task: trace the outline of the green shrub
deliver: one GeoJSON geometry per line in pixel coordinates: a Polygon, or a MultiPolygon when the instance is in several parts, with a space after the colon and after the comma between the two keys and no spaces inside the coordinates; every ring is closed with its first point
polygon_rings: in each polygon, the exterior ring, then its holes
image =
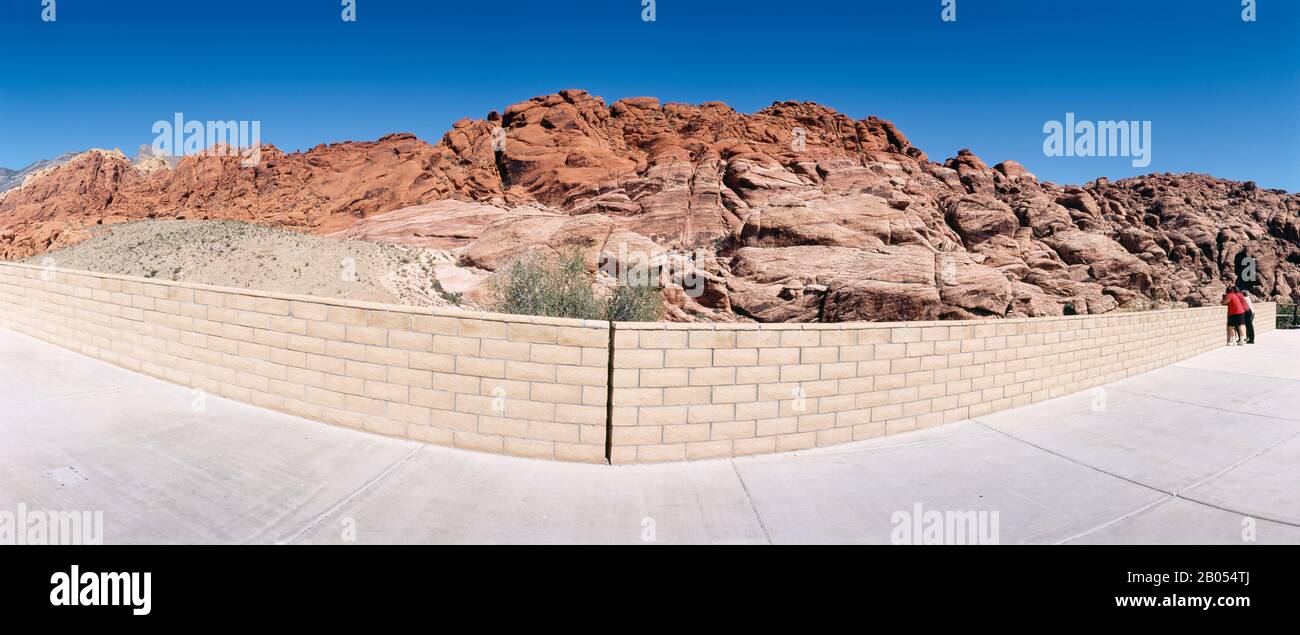
{"type": "Polygon", "coordinates": [[[662,291],[658,286],[621,284],[610,292],[606,302],[606,315],[608,320],[622,322],[654,322],[661,318],[663,311],[663,300],[662,291]]]}
{"type": "Polygon", "coordinates": [[[502,313],[568,318],[625,321],[658,321],[663,310],[661,289],[655,286],[620,284],[610,292],[602,294],[595,289],[593,275],[587,271],[582,253],[575,249],[556,257],[528,254],[518,257],[494,274],[488,285],[488,309],[502,313]]]}

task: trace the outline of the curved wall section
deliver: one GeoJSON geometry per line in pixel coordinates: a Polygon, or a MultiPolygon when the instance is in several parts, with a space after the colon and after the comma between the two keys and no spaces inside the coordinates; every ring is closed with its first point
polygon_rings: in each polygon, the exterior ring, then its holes
{"type": "MultiPolygon", "coordinates": [[[[1223,345],[1226,310],[1219,307],[1055,318],[888,324],[727,325],[616,324],[612,435],[615,463],[685,460],[790,451],[862,440],[976,417],[1094,387],[1186,359],[1223,345]]],[[[1257,303],[1256,327],[1262,331],[1274,328],[1276,305],[1257,303]]]]}
{"type": "MultiPolygon", "coordinates": [[[[464,449],[566,461],[636,463],[741,456],[833,445],[965,419],[1082,390],[1176,362],[1222,345],[1224,309],[1218,308],[1018,320],[884,324],[613,324],[363,303],[0,263],[0,325],[126,368],[217,395],[328,423],[464,449]]],[[[1276,306],[1258,302],[1256,323],[1260,331],[1273,329],[1276,306]]]]}
{"type": "Polygon", "coordinates": [[[126,368],[217,395],[329,423],[432,443],[481,451],[570,461],[605,462],[609,331],[608,323],[497,315],[331,300],[0,263],[0,325],[126,368]]]}

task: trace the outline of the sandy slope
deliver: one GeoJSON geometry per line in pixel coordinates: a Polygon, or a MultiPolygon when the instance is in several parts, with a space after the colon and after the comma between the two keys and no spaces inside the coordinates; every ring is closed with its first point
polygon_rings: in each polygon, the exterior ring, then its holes
{"type": "MultiPolygon", "coordinates": [[[[377,242],[321,238],[237,221],[143,221],[95,227],[91,239],[61,250],[30,258],[27,262],[67,268],[221,286],[240,287],[286,293],[427,306],[447,306],[457,300],[437,282],[438,271],[456,271],[453,256],[447,252],[377,242]]],[[[462,271],[452,279],[461,280],[474,272],[462,271]]]]}

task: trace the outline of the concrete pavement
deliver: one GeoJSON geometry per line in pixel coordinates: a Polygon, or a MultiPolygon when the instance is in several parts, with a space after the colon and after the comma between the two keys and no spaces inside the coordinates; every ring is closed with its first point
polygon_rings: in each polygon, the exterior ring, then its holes
{"type": "Polygon", "coordinates": [[[1265,332],[1256,346],[1223,349],[1100,389],[929,430],[799,453],[692,463],[614,467],[546,462],[451,450],[329,426],[202,394],[99,362],[0,328],[0,512],[14,509],[103,510],[105,543],[645,543],[886,543],[915,511],[995,513],[999,543],[1300,543],[1300,332],[1265,332]]]}

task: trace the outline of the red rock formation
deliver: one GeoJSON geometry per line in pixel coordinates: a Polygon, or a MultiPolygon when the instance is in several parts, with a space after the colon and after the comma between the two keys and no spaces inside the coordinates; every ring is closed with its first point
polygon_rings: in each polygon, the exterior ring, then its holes
{"type": "Polygon", "coordinates": [[[80,239],[86,225],[145,218],[211,218],[243,220],[327,235],[392,241],[456,250],[463,264],[490,270],[525,250],[580,248],[591,266],[619,268],[644,257],[668,264],[667,294],[675,319],[835,321],[988,317],[1108,312],[1119,307],[1216,304],[1224,285],[1253,262],[1260,296],[1300,300],[1300,196],[1200,175],[1159,175],[1073,187],[1043,183],[1013,160],[991,167],[967,149],[941,164],[932,162],[889,122],[873,118],[857,121],[814,103],[783,102],[747,116],[719,103],[662,105],[653,98],[625,99],[610,105],[582,91],[570,90],[514,105],[483,120],[461,120],[434,146],[403,133],[371,142],[336,143],[289,155],[267,146],[258,167],[242,167],[237,158],[185,157],[174,170],[139,170],[118,153],[87,153],[0,197],[0,258],[22,258],[80,239]]]}

